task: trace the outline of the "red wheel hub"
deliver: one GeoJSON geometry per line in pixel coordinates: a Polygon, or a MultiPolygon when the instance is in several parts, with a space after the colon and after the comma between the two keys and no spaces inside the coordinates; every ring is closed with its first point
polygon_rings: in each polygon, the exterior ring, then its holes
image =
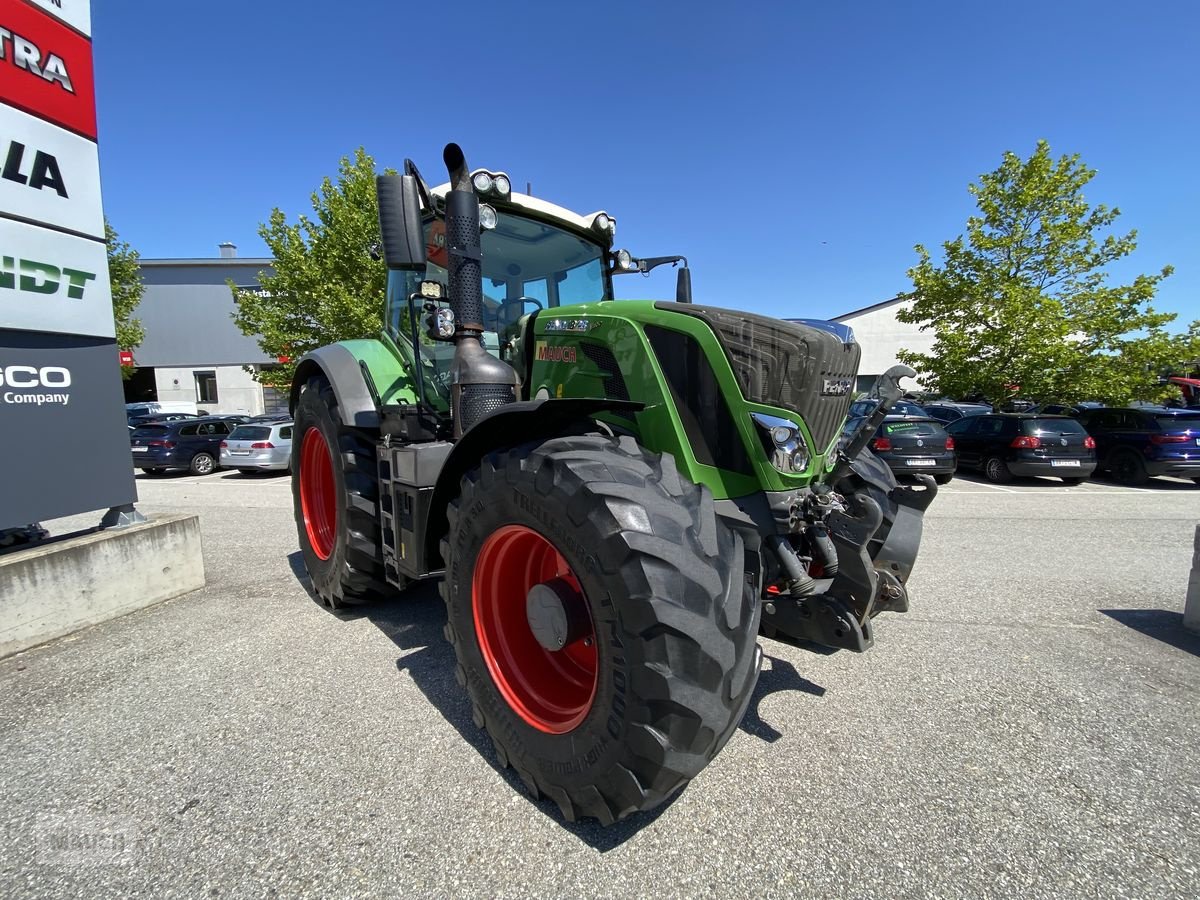
{"type": "Polygon", "coordinates": [[[310,545],[319,559],[326,560],[332,555],[336,541],[338,517],[336,485],[329,448],[324,436],[318,428],[312,427],[306,431],[302,442],[299,475],[302,513],[310,545]]]}
{"type": "Polygon", "coordinates": [[[529,725],[548,734],[563,734],[577,727],[589,713],[596,691],[598,670],[595,631],[584,594],[570,566],[549,540],[528,527],[506,524],[488,537],[477,556],[472,583],[472,607],[479,647],[495,685],[511,708],[529,725]],[[546,648],[536,638],[527,617],[527,599],[532,587],[552,583],[569,588],[568,603],[579,604],[574,611],[586,614],[586,624],[569,644],[554,652],[546,648]]]}

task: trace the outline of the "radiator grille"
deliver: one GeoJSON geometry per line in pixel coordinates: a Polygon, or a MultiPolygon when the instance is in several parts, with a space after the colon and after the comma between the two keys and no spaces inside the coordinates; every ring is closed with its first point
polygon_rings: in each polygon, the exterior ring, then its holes
{"type": "Polygon", "coordinates": [[[748,313],[703,306],[662,303],[658,307],[702,318],[712,328],[723,347],[743,395],[747,400],[792,410],[803,418],[819,451],[830,445],[845,416],[851,400],[861,352],[858,343],[845,343],[837,336],[821,329],[748,313]]]}

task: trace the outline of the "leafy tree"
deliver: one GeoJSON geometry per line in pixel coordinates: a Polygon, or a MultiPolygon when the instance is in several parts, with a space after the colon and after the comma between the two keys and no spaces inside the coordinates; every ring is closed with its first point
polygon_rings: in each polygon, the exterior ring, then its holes
{"type": "MultiPolygon", "coordinates": [[[[127,243],[120,240],[116,231],[106,217],[105,222],[105,233],[109,276],[111,287],[117,345],[120,350],[136,350],[144,338],[144,328],[140,320],[132,317],[141,300],[144,290],[144,285],[141,277],[138,252],[127,243]]],[[[121,366],[122,377],[127,379],[132,375],[133,367],[121,366]]]]}
{"type": "Polygon", "coordinates": [[[237,306],[233,319],[243,333],[256,337],[265,354],[289,361],[255,374],[263,384],[280,387],[289,385],[297,362],[306,352],[328,343],[377,335],[383,327],[383,306],[387,277],[384,263],[372,255],[379,242],[375,160],[360,146],[352,158],[341,158],[336,183],[327,177],[311,198],[313,217],[301,215],[293,225],[277,207],[257,230],[274,258],[274,273],[259,272],[260,290],[240,290],[231,283],[237,306]]]}
{"type": "Polygon", "coordinates": [[[969,186],[979,211],[968,219],[966,234],[943,244],[944,261],[936,266],[924,245],[915,246],[920,262],[907,272],[914,285],[912,306],[898,313],[899,320],[933,330],[937,338],[929,354],[902,352],[901,359],[920,371],[930,388],[953,396],[983,395],[995,401],[1010,396],[1017,384],[1021,396],[1068,402],[1093,399],[1114,403],[1167,397],[1175,389],[1158,385],[1158,375],[1200,355],[1200,321],[1185,334],[1173,336],[1164,329],[1177,315],[1159,312],[1150,305],[1160,282],[1172,273],[1171,266],[1123,285],[1109,285],[1105,266],[1134,252],[1137,233],[1104,234],[1119,216],[1119,209],[1087,204],[1082,191],[1096,174],[1075,155],[1052,159],[1048,144],[1041,140],[1029,160],[1007,151],[999,168],[969,186]]]}

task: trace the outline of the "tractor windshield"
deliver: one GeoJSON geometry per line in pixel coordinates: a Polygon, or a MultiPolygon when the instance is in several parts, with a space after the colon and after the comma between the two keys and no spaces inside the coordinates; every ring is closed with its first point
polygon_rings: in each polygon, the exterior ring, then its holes
{"type": "MultiPolygon", "coordinates": [[[[484,347],[495,355],[502,355],[503,348],[516,336],[521,317],[539,309],[612,299],[611,279],[606,268],[603,246],[564,228],[508,212],[499,213],[496,229],[484,231],[481,236],[483,259],[482,275],[484,347]]],[[[427,266],[423,272],[393,273],[389,281],[387,327],[399,346],[412,348],[412,332],[408,299],[423,279],[448,284],[445,221],[436,218],[425,225],[427,266]]],[[[455,349],[452,344],[420,340],[422,360],[421,371],[430,401],[438,402],[435,395],[448,396],[444,379],[455,349]]]]}

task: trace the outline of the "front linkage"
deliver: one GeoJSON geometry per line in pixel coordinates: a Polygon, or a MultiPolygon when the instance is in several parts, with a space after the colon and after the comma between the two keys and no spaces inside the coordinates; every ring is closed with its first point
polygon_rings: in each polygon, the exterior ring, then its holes
{"type": "Polygon", "coordinates": [[[916,374],[905,366],[894,366],[881,378],[881,403],[841,450],[828,478],[807,492],[768,498],[776,527],[766,540],[779,564],[779,575],[770,586],[763,606],[762,631],[768,637],[784,636],[798,640],[862,653],[873,644],[872,617],[883,611],[905,612],[908,608],[907,582],[920,544],[924,513],[938,492],[933,478],[919,475],[917,487],[899,486],[890,469],[865,448],[868,440],[900,395],[899,379],[916,374]]]}

